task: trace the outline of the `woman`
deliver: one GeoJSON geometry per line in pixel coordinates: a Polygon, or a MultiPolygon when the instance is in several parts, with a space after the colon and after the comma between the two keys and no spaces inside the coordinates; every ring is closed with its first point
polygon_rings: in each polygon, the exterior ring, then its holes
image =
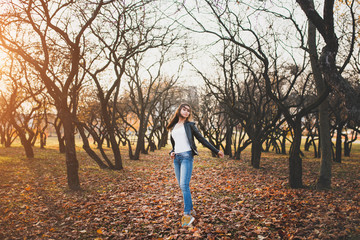
{"type": "Polygon", "coordinates": [[[196,146],[194,141],[194,137],[206,147],[223,158],[224,153],[216,148],[203,137],[195,125],[195,123],[190,121],[192,117],[190,104],[181,104],[176,111],[167,127],[168,130],[171,130],[171,137],[172,149],[170,153],[171,158],[174,159],[174,164],[175,174],[179,185],[182,191],[184,202],[184,215],[181,221],[183,226],[189,226],[195,219],[192,215],[193,207],[189,185],[191,177],[193,165],[193,156],[198,154],[196,146]]]}

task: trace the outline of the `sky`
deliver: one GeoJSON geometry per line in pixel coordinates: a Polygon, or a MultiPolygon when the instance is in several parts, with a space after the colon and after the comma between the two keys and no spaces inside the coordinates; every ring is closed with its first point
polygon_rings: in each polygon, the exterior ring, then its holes
{"type": "MultiPolygon", "coordinates": [[[[182,33],[186,33],[187,39],[178,41],[178,47],[173,48],[169,54],[169,60],[165,65],[163,69],[164,74],[169,75],[175,75],[179,74],[178,70],[182,60],[182,55],[184,52],[184,46],[188,45],[189,58],[192,64],[202,71],[210,76],[216,76],[218,70],[214,66],[213,55],[218,53],[221,49],[221,44],[216,45],[212,45],[218,38],[209,34],[202,34],[196,33],[186,30],[179,25],[178,30],[182,33]]],[[[205,13],[205,8],[200,6],[203,2],[199,0],[177,0],[178,4],[174,4],[175,0],[161,0],[155,2],[159,11],[168,16],[172,20],[167,20],[169,24],[173,20],[178,20],[180,24],[191,28],[195,26],[194,22],[186,13],[185,9],[194,9],[197,19],[211,29],[215,26],[212,21],[207,18],[210,16],[205,13]]],[[[183,70],[180,74],[180,80],[183,84],[196,85],[202,85],[201,77],[196,73],[190,64],[185,64],[183,70]]],[[[259,28],[268,26],[266,22],[266,14],[255,13],[250,16],[244,15],[253,12],[250,10],[239,13],[240,18],[244,18],[249,17],[254,27],[259,28]]],[[[295,6],[297,10],[293,13],[298,22],[302,23],[306,22],[306,17],[294,0],[279,1],[288,7],[295,6]]],[[[286,14],[285,10],[276,5],[277,1],[251,1],[252,5],[258,2],[258,5],[267,9],[276,11],[286,14]]],[[[285,25],[285,21],[278,20],[273,28],[279,31],[286,29],[285,25]]],[[[213,0],[215,6],[220,11],[225,8],[225,0],[213,0]]],[[[159,55],[150,51],[149,54],[149,63],[155,62],[159,55]]],[[[0,0],[0,3],[8,2],[10,0],[0,0]]],[[[230,9],[236,9],[236,5],[230,9]]],[[[289,41],[288,45],[292,45],[291,41],[289,41]]],[[[0,53],[0,61],[1,59],[1,51],[0,53]]]]}
{"type": "MultiPolygon", "coordinates": [[[[168,6],[166,4],[161,8],[164,13],[169,15],[170,18],[179,22],[179,28],[183,32],[187,32],[187,38],[186,42],[189,43],[190,62],[200,70],[210,76],[216,76],[219,70],[214,64],[213,56],[217,54],[221,51],[222,46],[221,42],[216,45],[213,45],[219,38],[211,34],[203,33],[197,33],[186,30],[180,25],[190,28],[195,28],[196,24],[192,18],[186,14],[186,9],[193,9],[198,21],[204,24],[208,29],[216,29],[217,27],[213,20],[214,20],[207,12],[206,8],[200,6],[200,1],[190,1],[182,0],[183,6],[174,10],[170,7],[175,7],[175,5],[168,6]]],[[[202,85],[203,82],[200,76],[196,73],[191,65],[185,64],[183,71],[180,78],[190,83],[190,85],[202,85]]],[[[258,28],[269,25],[266,22],[266,16],[257,13],[250,16],[251,22],[258,28]]],[[[174,73],[177,69],[174,67],[182,62],[178,59],[168,63],[164,71],[170,73],[174,73]]],[[[225,7],[225,0],[214,0],[214,4],[221,12],[225,7]]],[[[278,11],[282,10],[270,3],[263,2],[260,6],[267,7],[270,9],[270,5],[272,5],[271,9],[278,11]]],[[[240,17],[245,18],[248,16],[241,16],[242,12],[239,12],[240,17]]],[[[298,17],[303,17],[303,21],[306,21],[303,15],[298,17]]],[[[231,8],[232,10],[237,7],[236,5],[231,8]]],[[[178,50],[177,48],[175,51],[175,55],[178,50]]],[[[248,12],[252,12],[250,9],[248,12]]]]}

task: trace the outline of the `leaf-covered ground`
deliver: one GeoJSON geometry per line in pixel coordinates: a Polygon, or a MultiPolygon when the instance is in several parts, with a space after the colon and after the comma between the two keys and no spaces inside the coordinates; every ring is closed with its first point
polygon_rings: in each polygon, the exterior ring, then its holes
{"type": "Polygon", "coordinates": [[[268,153],[263,155],[261,164],[262,168],[258,170],[253,169],[248,165],[249,154],[243,153],[241,161],[212,158],[209,150],[201,149],[200,156],[196,156],[191,186],[196,213],[196,220],[191,228],[184,228],[179,225],[182,214],[182,197],[174,176],[172,162],[169,158],[167,149],[142,156],[143,160],[137,161],[124,160],[125,169],[121,171],[100,170],[81,150],[78,156],[80,163],[80,178],[83,191],[75,193],[67,190],[65,171],[65,156],[57,153],[56,149],[35,149],[36,159],[29,160],[24,157],[22,147],[0,148],[0,239],[360,239],[360,193],[359,189],[360,177],[360,154],[344,159],[343,164],[333,164],[333,189],[328,191],[315,191],[314,186],[318,174],[319,160],[313,159],[311,153],[306,154],[303,165],[304,171],[303,182],[309,188],[296,190],[288,188],[288,165],[287,156],[268,153]]]}

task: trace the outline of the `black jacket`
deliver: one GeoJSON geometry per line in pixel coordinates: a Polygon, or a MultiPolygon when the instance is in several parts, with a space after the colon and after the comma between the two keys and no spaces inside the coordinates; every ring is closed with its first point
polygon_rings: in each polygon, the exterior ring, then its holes
{"type": "MultiPolygon", "coordinates": [[[[198,141],[204,146],[211,150],[213,152],[217,154],[220,151],[217,149],[210,143],[204,138],[196,126],[194,122],[185,122],[184,125],[185,131],[190,144],[191,149],[194,155],[198,155],[197,148],[194,141],[194,135],[198,141]]],[[[175,142],[171,134],[170,136],[171,143],[172,145],[172,149],[169,153],[174,152],[175,142]]]]}

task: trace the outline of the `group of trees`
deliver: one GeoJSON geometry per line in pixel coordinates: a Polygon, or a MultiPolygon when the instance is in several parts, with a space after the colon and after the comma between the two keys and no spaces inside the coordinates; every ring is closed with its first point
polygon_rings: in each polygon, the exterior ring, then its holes
{"type": "MultiPolygon", "coordinates": [[[[349,141],[356,140],[359,124],[360,95],[359,86],[359,69],[357,25],[360,19],[357,13],[359,1],[338,1],[325,1],[315,6],[312,0],[280,2],[264,1],[248,3],[244,1],[208,1],[193,7],[183,5],[192,20],[191,24],[184,24],[186,28],[198,33],[212,35],[221,46],[222,52],[215,56],[219,71],[215,78],[203,71],[196,69],[203,79],[210,94],[217,102],[219,116],[217,122],[227,119],[223,136],[232,131],[234,125],[228,123],[237,123],[244,129],[252,146],[251,164],[258,169],[263,142],[275,145],[274,136],[282,137],[281,143],[282,149],[287,135],[291,133],[291,145],[289,155],[289,176],[290,186],[295,188],[302,187],[302,161],[301,142],[306,119],[317,126],[307,131],[311,136],[316,132],[320,145],[321,167],[318,183],[318,188],[327,188],[331,186],[331,170],[332,152],[331,135],[336,127],[337,139],[336,149],[337,162],[341,156],[341,139],[343,127],[336,118],[345,119],[347,128],[351,128],[353,139],[349,141]],[[198,15],[206,15],[206,18],[199,18],[198,15]],[[320,38],[316,36],[316,32],[320,33],[320,38]],[[213,24],[206,24],[210,20],[213,24]],[[322,10],[322,15],[318,9],[322,10]]],[[[207,137],[212,138],[215,133],[209,133],[207,137]]],[[[223,149],[230,149],[227,145],[223,149]]],[[[217,144],[221,144],[222,138],[217,144]]]]}
{"type": "MultiPolygon", "coordinates": [[[[3,119],[6,123],[1,126],[8,142],[14,138],[13,132],[9,128],[14,127],[26,150],[30,147],[27,143],[34,140],[34,129],[29,129],[29,119],[37,126],[41,127],[46,124],[35,123],[34,114],[39,114],[40,109],[46,109],[57,117],[53,122],[57,130],[61,150],[65,152],[69,187],[75,190],[80,188],[78,176],[78,164],[75,147],[75,135],[78,130],[82,138],[86,152],[102,167],[108,167],[119,170],[123,168],[119,144],[119,136],[123,131],[119,119],[126,123],[121,107],[125,104],[128,111],[141,115],[140,126],[137,130],[139,144],[133,158],[139,158],[139,149],[144,151],[145,130],[150,117],[147,113],[162,105],[161,99],[176,81],[176,76],[166,77],[160,69],[167,58],[166,54],[169,48],[176,43],[180,36],[174,25],[164,23],[164,16],[155,11],[156,6],[149,1],[57,1],[39,1],[8,1],[1,6],[0,39],[4,59],[2,79],[10,82],[2,92],[2,100],[4,104],[2,111],[3,119]],[[112,151],[112,157],[107,156],[100,143],[103,139],[107,140],[112,151]],[[88,141],[89,134],[96,141],[100,150],[100,154],[93,150],[88,141]],[[121,103],[119,99],[127,90],[132,102],[121,103]],[[91,106],[96,108],[96,118],[89,118],[86,112],[91,106]],[[138,106],[140,103],[139,111],[131,108],[131,104],[138,106]],[[127,83],[121,83],[124,78],[127,82],[129,87],[121,87],[127,83]],[[150,53],[157,58],[146,55],[154,49],[158,51],[150,53]],[[46,101],[34,100],[48,98],[46,101]],[[150,63],[143,58],[151,59],[150,63]],[[145,93],[147,100],[143,99],[145,93]]],[[[26,151],[28,157],[33,157],[33,153],[26,151]]]]}
{"type": "Polygon", "coordinates": [[[0,133],[1,143],[7,147],[19,136],[28,158],[34,157],[32,147],[39,138],[41,147],[46,146],[46,128],[51,124],[56,129],[60,152],[65,153],[69,188],[76,190],[80,188],[75,145],[75,134],[80,134],[85,152],[102,168],[123,169],[120,145],[127,146],[130,158],[136,160],[143,154],[165,146],[168,140],[167,121],[185,95],[193,94],[193,90],[179,85],[179,79],[184,62],[189,63],[204,84],[197,97],[189,100],[200,129],[213,145],[223,149],[226,155],[240,160],[241,151],[251,145],[251,165],[256,168],[260,167],[261,152],[272,149],[286,155],[286,143],[290,141],[289,160],[290,187],[302,187],[301,136],[306,135],[305,151],[313,146],[317,157],[321,157],[321,170],[318,183],[321,188],[331,187],[331,160],[341,161],[342,137],[344,137],[344,151],[348,156],[359,131],[359,71],[358,7],[359,1],[325,1],[319,4],[309,0],[293,2],[262,1],[249,3],[245,1],[175,1],[168,7],[157,5],[162,1],[86,1],[24,1],[20,0],[1,3],[0,29],[1,65],[0,133]],[[207,74],[190,59],[185,39],[188,33],[203,37],[213,36],[215,74],[207,74]],[[166,74],[164,67],[175,53],[177,60],[177,74],[166,74]],[[104,148],[105,143],[111,150],[111,156],[104,148]],[[336,141],[333,145],[330,139],[336,135],[336,141]],[[317,9],[323,9],[322,17],[317,9]],[[176,53],[179,48],[183,54],[176,53]]]}

